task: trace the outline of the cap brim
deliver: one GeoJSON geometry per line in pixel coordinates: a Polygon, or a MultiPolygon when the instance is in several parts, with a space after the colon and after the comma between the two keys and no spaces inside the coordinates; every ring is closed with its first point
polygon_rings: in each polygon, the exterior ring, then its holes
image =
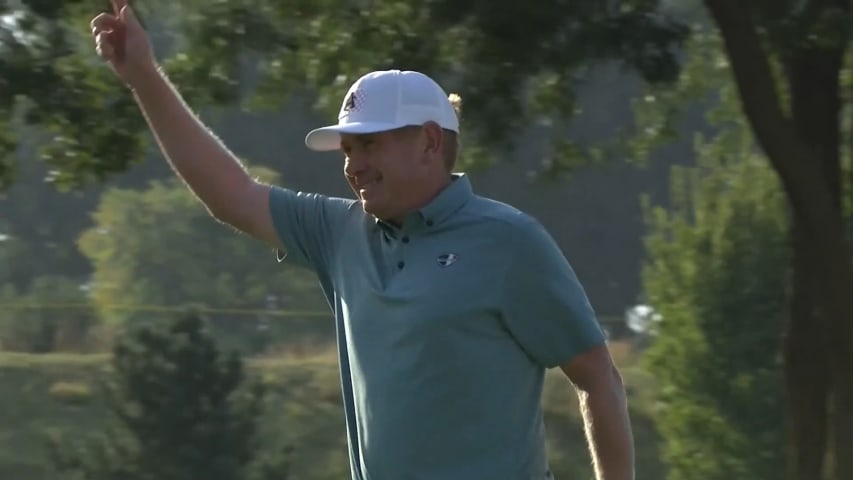
{"type": "Polygon", "coordinates": [[[335,125],[318,128],[311,131],[306,135],[305,143],[308,148],[315,151],[332,151],[340,149],[341,138],[341,134],[360,134],[375,133],[397,129],[400,125],[390,123],[376,122],[355,122],[351,123],[335,125]]]}

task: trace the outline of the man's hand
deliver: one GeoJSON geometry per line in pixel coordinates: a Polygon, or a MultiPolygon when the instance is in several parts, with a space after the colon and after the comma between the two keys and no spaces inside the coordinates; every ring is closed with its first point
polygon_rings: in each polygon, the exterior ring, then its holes
{"type": "Polygon", "coordinates": [[[101,58],[108,62],[117,76],[133,89],[135,84],[149,74],[156,71],[156,65],[149,40],[147,34],[135,15],[127,0],[112,0],[113,10],[112,14],[104,12],[96,16],[90,23],[96,47],[96,51],[101,58]]]}
{"type": "Polygon", "coordinates": [[[561,367],[564,372],[577,389],[586,432],[597,480],[634,480],[634,453],[632,432],[629,417],[625,392],[621,377],[612,360],[605,344],[594,348],[576,357],[561,367]]]}

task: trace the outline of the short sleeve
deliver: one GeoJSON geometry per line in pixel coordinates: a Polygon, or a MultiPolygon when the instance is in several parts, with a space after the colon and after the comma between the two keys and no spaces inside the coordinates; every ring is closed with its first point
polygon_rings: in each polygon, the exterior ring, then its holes
{"type": "Polygon", "coordinates": [[[272,220],[284,250],[277,252],[279,261],[287,260],[297,265],[306,267],[318,273],[327,272],[338,241],[342,236],[348,214],[354,201],[342,198],[330,197],[314,193],[299,192],[279,187],[272,187],[269,198],[269,206],[272,220]]]}
{"type": "Polygon", "coordinates": [[[515,235],[514,254],[511,258],[502,292],[503,301],[502,313],[508,329],[528,355],[536,362],[547,369],[564,364],[580,353],[605,342],[605,337],[586,294],[575,273],[556,243],[541,224],[531,219],[524,223],[515,235]]]}

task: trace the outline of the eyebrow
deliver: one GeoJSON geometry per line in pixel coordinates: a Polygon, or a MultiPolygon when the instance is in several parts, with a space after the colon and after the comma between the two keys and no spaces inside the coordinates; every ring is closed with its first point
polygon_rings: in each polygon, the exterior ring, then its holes
{"type": "Polygon", "coordinates": [[[362,134],[349,134],[346,136],[341,136],[340,144],[342,148],[348,146],[350,146],[354,143],[363,143],[369,140],[377,138],[377,134],[373,133],[366,133],[362,134]]]}

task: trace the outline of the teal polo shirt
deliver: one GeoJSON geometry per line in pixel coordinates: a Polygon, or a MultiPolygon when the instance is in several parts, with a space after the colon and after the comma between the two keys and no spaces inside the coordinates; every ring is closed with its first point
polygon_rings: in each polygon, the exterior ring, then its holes
{"type": "Polygon", "coordinates": [[[554,240],[536,220],[511,206],[473,194],[468,177],[461,173],[432,203],[409,215],[398,229],[364,212],[357,201],[273,187],[270,197],[271,216],[286,252],[278,257],[314,271],[335,314],[341,378],[352,473],[354,480],[542,480],[551,478],[546,452],[541,398],[545,369],[563,364],[576,355],[604,342],[604,336],[582,286],[554,240]]]}

